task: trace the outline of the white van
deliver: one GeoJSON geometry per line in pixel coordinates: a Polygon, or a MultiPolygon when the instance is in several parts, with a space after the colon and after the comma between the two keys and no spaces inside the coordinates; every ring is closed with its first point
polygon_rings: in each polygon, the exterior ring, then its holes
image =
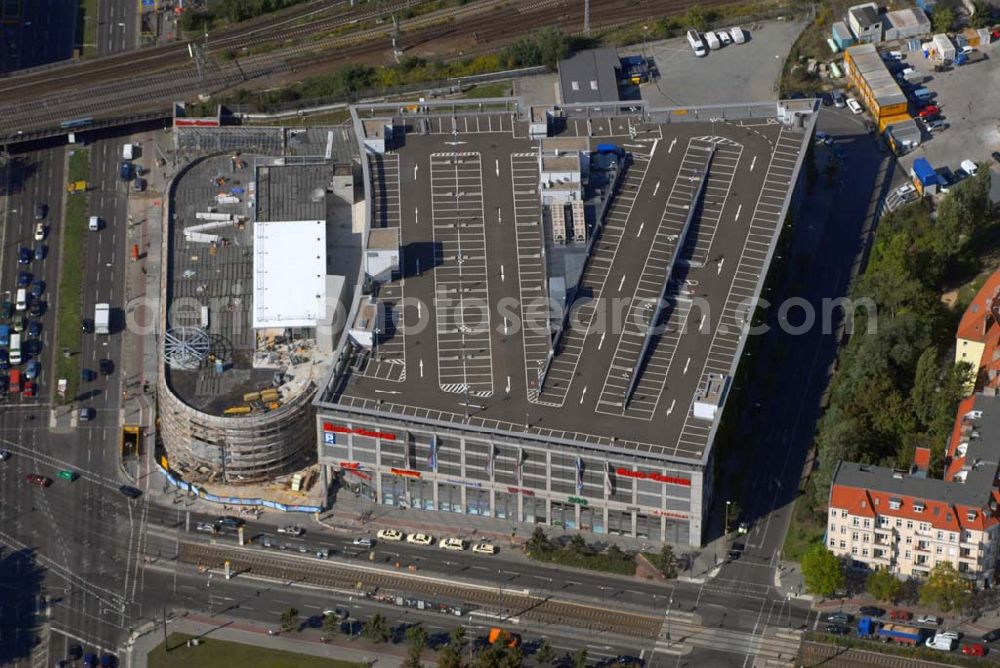
{"type": "Polygon", "coordinates": [[[929,648],[944,651],[952,651],[957,644],[957,640],[955,638],[938,634],[926,640],[925,646],[929,648]]]}
{"type": "Polygon", "coordinates": [[[128,143],[123,145],[122,154],[122,158],[125,160],[133,160],[133,144],[128,143]]]}
{"type": "Polygon", "coordinates": [[[27,309],[27,296],[26,289],[22,288],[17,290],[16,295],[15,305],[16,311],[22,312],[27,309]]]}
{"type": "Polygon", "coordinates": [[[101,222],[99,216],[90,216],[89,218],[88,229],[91,231],[98,231],[100,228],[100,224],[101,222]]]}
{"type": "Polygon", "coordinates": [[[733,40],[736,44],[741,44],[745,43],[746,39],[744,31],[739,27],[734,27],[729,30],[731,36],[733,40]]]}
{"type": "Polygon", "coordinates": [[[960,164],[961,169],[965,172],[970,176],[975,176],[978,171],[978,167],[976,163],[970,159],[964,159],[960,164]]]}
{"type": "Polygon", "coordinates": [[[687,39],[694,53],[698,57],[704,57],[707,53],[707,51],[704,43],[696,30],[692,29],[687,32],[687,39]]]}
{"type": "Polygon", "coordinates": [[[21,348],[21,334],[16,333],[11,335],[10,339],[9,356],[9,361],[11,365],[18,365],[22,363],[21,348]]]}
{"type": "Polygon", "coordinates": [[[713,31],[707,31],[705,34],[705,39],[708,45],[711,50],[717,50],[722,47],[720,41],[716,35],[713,31]]]}

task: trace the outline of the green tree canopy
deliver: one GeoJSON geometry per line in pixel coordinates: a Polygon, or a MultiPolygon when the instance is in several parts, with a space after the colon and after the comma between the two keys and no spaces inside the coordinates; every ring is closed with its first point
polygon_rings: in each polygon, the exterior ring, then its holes
{"type": "Polygon", "coordinates": [[[926,581],[920,589],[920,600],[922,604],[947,612],[964,608],[970,599],[970,583],[954,567],[950,562],[940,561],[931,570],[926,581]]]}
{"type": "Polygon", "coordinates": [[[900,597],[903,591],[903,583],[889,571],[883,569],[870,573],[866,580],[866,590],[875,598],[879,600],[895,604],[900,597]]]}
{"type": "Polygon", "coordinates": [[[389,632],[388,623],[385,617],[380,614],[376,614],[367,620],[361,633],[370,641],[377,644],[389,641],[389,632]]]}
{"type": "Polygon", "coordinates": [[[944,33],[950,30],[955,21],[955,13],[951,8],[939,3],[932,12],[932,25],[934,33],[944,33]]]}
{"type": "Polygon", "coordinates": [[[811,593],[826,597],[830,596],[843,587],[845,582],[845,576],[843,566],[839,558],[823,545],[816,545],[804,555],[801,566],[806,589],[811,593]]]}
{"type": "Polygon", "coordinates": [[[299,612],[295,607],[291,607],[282,612],[280,619],[282,631],[290,631],[298,629],[299,625],[299,612]]]}

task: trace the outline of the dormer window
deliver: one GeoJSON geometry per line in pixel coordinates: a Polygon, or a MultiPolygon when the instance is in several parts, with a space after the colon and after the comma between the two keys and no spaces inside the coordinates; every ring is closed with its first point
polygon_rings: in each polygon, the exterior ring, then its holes
{"type": "Polygon", "coordinates": [[[893,510],[898,510],[901,506],[901,499],[897,498],[889,498],[889,508],[893,510]]]}
{"type": "Polygon", "coordinates": [[[914,512],[921,513],[925,510],[925,506],[924,502],[920,501],[914,501],[913,508],[914,512]]]}
{"type": "Polygon", "coordinates": [[[975,521],[977,515],[976,511],[972,510],[968,511],[968,512],[966,516],[968,521],[975,521]]]}

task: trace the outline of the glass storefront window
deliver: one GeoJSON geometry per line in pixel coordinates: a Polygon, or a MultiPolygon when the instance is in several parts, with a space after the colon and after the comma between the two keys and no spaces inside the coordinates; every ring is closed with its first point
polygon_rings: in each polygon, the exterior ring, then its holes
{"type": "Polygon", "coordinates": [[[572,504],[565,504],[554,502],[552,504],[552,525],[562,527],[569,529],[577,529],[576,514],[576,506],[572,504]]]}
{"type": "Polygon", "coordinates": [[[438,510],[448,512],[463,512],[461,498],[461,488],[457,485],[446,483],[439,483],[438,494],[438,510]]]}
{"type": "Polygon", "coordinates": [[[517,496],[503,492],[495,492],[495,517],[499,519],[508,519],[517,520],[517,496]]]}
{"type": "Polygon", "coordinates": [[[466,494],[467,502],[466,510],[467,514],[489,516],[490,514],[490,505],[489,492],[485,490],[473,489],[469,489],[466,494]]]}
{"type": "Polygon", "coordinates": [[[544,499],[533,497],[525,497],[523,500],[524,514],[524,521],[528,523],[537,523],[542,524],[546,523],[546,508],[544,499]]]}
{"type": "Polygon", "coordinates": [[[631,513],[624,511],[617,511],[611,510],[608,514],[608,535],[619,535],[632,536],[632,520],[631,513]]]}

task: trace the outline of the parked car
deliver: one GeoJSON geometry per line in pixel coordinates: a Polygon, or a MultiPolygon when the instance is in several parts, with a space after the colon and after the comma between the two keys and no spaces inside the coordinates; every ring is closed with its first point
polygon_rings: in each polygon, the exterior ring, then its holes
{"type": "Polygon", "coordinates": [[[982,641],[986,643],[991,643],[1000,640],[1000,628],[991,630],[982,635],[982,641]]]}
{"type": "Polygon", "coordinates": [[[929,132],[936,132],[944,130],[948,128],[949,124],[943,120],[937,119],[925,123],[925,126],[929,132]]]}
{"type": "Polygon", "coordinates": [[[835,635],[846,635],[849,633],[850,629],[847,627],[834,624],[826,625],[826,632],[835,635]]]}
{"type": "Polygon", "coordinates": [[[842,612],[836,612],[838,613],[833,613],[826,616],[826,621],[835,623],[844,624],[849,624],[851,617],[848,613],[842,612]]]}
{"type": "Polygon", "coordinates": [[[980,657],[985,656],[987,652],[985,647],[982,644],[976,643],[964,645],[963,644],[961,652],[966,655],[980,657]]]}
{"type": "Polygon", "coordinates": [[[466,545],[465,541],[459,538],[442,538],[439,542],[438,547],[442,549],[456,551],[463,551],[466,549],[466,545]]]}
{"type": "Polygon", "coordinates": [[[745,548],[745,543],[734,543],[728,553],[729,559],[732,561],[738,560],[742,555],[745,548]]]}
{"type": "Polygon", "coordinates": [[[832,99],[833,103],[836,108],[842,108],[846,106],[845,97],[842,91],[834,90],[831,94],[832,99]]]}
{"type": "Polygon", "coordinates": [[[407,535],[406,542],[414,544],[424,545],[428,545],[432,544],[433,540],[432,536],[427,534],[419,533],[407,535]]]}
{"type": "Polygon", "coordinates": [[[353,545],[370,549],[374,546],[374,542],[371,538],[367,537],[357,537],[352,542],[353,545]]]}
{"type": "Polygon", "coordinates": [[[30,360],[26,366],[25,375],[26,379],[36,379],[40,372],[40,363],[36,360],[30,360]]]}
{"type": "Polygon", "coordinates": [[[940,618],[934,615],[929,614],[925,614],[919,616],[916,621],[922,624],[927,624],[936,625],[940,624],[940,618]]]}
{"type": "Polygon", "coordinates": [[[35,397],[37,393],[37,387],[35,382],[30,380],[25,380],[23,388],[23,396],[31,398],[35,397]]]}
{"type": "Polygon", "coordinates": [[[377,532],[377,538],[390,541],[399,541],[403,540],[405,536],[403,532],[395,529],[382,529],[377,532]]]}
{"type": "Polygon", "coordinates": [[[300,527],[296,525],[286,525],[278,528],[277,531],[279,533],[291,535],[295,536],[299,536],[303,534],[304,530],[300,527]]]}
{"type": "Polygon", "coordinates": [[[910,611],[897,609],[890,611],[890,619],[897,620],[910,620],[913,618],[913,614],[910,611]]]}
{"type": "Polygon", "coordinates": [[[491,543],[487,542],[482,542],[475,545],[472,549],[473,553],[480,554],[493,555],[498,552],[498,548],[491,543]]]}
{"type": "Polygon", "coordinates": [[[885,614],[885,610],[874,606],[862,606],[859,610],[859,614],[872,617],[881,617],[885,614]]]}
{"type": "Polygon", "coordinates": [[[960,169],[970,176],[975,176],[978,171],[978,166],[975,162],[970,159],[964,159],[960,164],[960,169]]]}
{"type": "Polygon", "coordinates": [[[918,114],[921,119],[928,120],[933,120],[937,118],[940,114],[940,108],[936,105],[932,104],[927,106],[920,110],[918,114]]]}
{"type": "Polygon", "coordinates": [[[8,301],[2,301],[0,304],[0,318],[4,319],[8,319],[12,316],[13,312],[13,304],[8,301]]]}
{"type": "Polygon", "coordinates": [[[849,97],[846,102],[847,106],[851,111],[855,115],[863,113],[863,108],[857,100],[852,97],[849,97]]]}
{"type": "Polygon", "coordinates": [[[217,518],[216,523],[219,525],[232,528],[237,528],[244,525],[245,521],[242,519],[231,515],[229,516],[221,516],[217,518]]]}

